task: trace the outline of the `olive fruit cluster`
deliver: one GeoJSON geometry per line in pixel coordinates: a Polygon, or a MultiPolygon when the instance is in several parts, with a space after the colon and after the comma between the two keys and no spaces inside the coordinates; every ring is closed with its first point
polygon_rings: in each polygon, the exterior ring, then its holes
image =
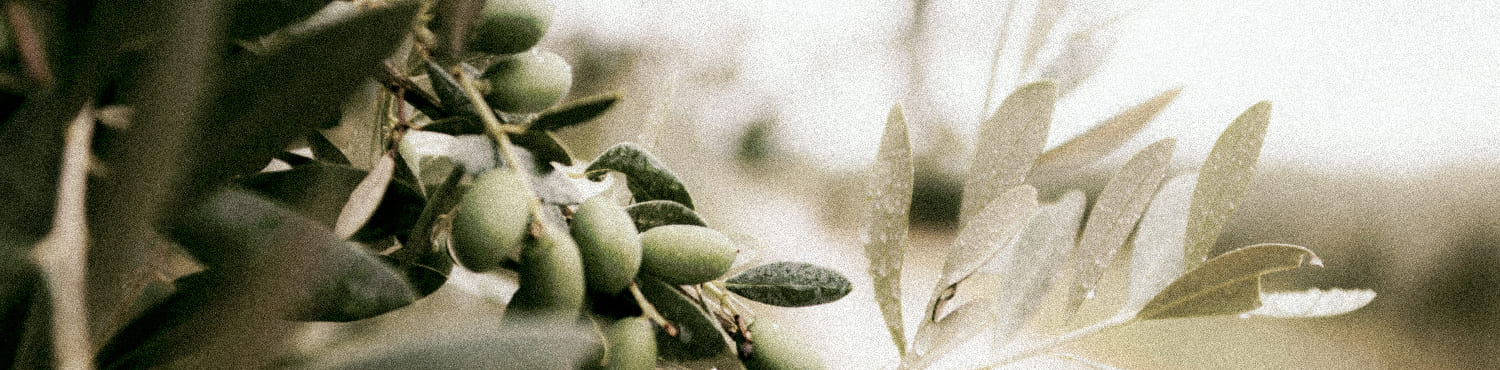
{"type": "Polygon", "coordinates": [[[549,0],[490,0],[485,3],[480,16],[469,36],[468,46],[472,50],[489,54],[504,55],[484,72],[483,79],[486,84],[484,98],[491,108],[510,113],[535,113],[556,105],[569,91],[572,81],[571,66],[561,57],[551,52],[533,49],[550,25],[554,7],[549,0]]]}

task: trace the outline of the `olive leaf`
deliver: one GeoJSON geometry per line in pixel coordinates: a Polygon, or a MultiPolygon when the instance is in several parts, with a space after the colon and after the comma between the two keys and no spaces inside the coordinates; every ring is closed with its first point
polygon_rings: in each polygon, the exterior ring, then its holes
{"type": "Polygon", "coordinates": [[[321,133],[316,131],[310,131],[306,138],[310,149],[313,155],[317,160],[330,163],[347,165],[351,162],[342,152],[321,133]]]}
{"type": "MultiPolygon", "coordinates": [[[[239,185],[275,200],[330,227],[336,226],[341,213],[362,181],[370,176],[369,172],[342,165],[314,163],[282,171],[264,172],[246,176],[236,180],[239,185]]],[[[412,186],[402,181],[390,181],[377,200],[378,204],[369,218],[350,238],[357,241],[373,241],[395,234],[405,234],[416,221],[425,204],[424,196],[412,186]]]]}
{"type": "Polygon", "coordinates": [[[1181,274],[1187,217],[1193,189],[1197,181],[1197,173],[1192,173],[1172,178],[1159,190],[1142,217],[1133,243],[1127,301],[1121,311],[1127,313],[1137,311],[1148,301],[1181,274]]]}
{"type": "Polygon", "coordinates": [[[351,19],[323,28],[316,33],[290,42],[268,55],[252,55],[228,63],[223,86],[202,122],[210,122],[214,132],[231,134],[204,135],[189,152],[199,154],[187,176],[186,197],[191,199],[214,188],[218,183],[234,175],[253,173],[263,168],[273,155],[283,149],[294,139],[304,136],[318,123],[337,116],[347,97],[380,69],[384,59],[395,51],[407,34],[419,8],[417,3],[403,2],[390,6],[367,10],[351,19]]]}
{"type": "Polygon", "coordinates": [[[1338,289],[1322,290],[1317,288],[1298,292],[1262,292],[1260,298],[1263,304],[1261,307],[1246,313],[1250,317],[1297,318],[1324,317],[1338,315],[1350,312],[1369,304],[1377,296],[1374,291],[1366,289],[1358,289],[1350,290],[1338,289]]]}
{"type": "Polygon", "coordinates": [[[1232,122],[1220,136],[1207,157],[1201,170],[1190,208],[1186,234],[1185,257],[1186,268],[1191,269],[1203,263],[1216,243],[1220,233],[1248,188],[1263,143],[1271,109],[1271,103],[1263,101],[1249,108],[1232,122]]]}
{"type": "Polygon", "coordinates": [[[919,327],[914,343],[915,355],[906,357],[900,368],[917,369],[926,368],[934,362],[966,341],[984,330],[995,320],[998,307],[993,300],[974,300],[966,303],[937,322],[919,327]]]}
{"type": "Polygon", "coordinates": [[[1045,174],[1075,170],[1094,163],[1118,149],[1132,138],[1146,126],[1180,94],[1183,88],[1176,88],[1162,93],[1123,112],[1101,123],[1057,146],[1046,151],[1037,159],[1029,177],[1045,174]]]}
{"type": "Polygon", "coordinates": [[[1037,213],[1039,208],[1036,189],[1029,185],[1020,185],[994,199],[960,231],[949,251],[924,317],[925,321],[935,321],[942,306],[951,296],[956,284],[969,277],[1003,250],[1012,247],[1021,232],[1037,213]]]}
{"type": "Polygon", "coordinates": [[[690,195],[674,173],[656,158],[643,148],[633,143],[620,143],[608,149],[594,160],[585,170],[588,178],[593,181],[601,181],[607,170],[619,172],[627,176],[626,183],[636,202],[642,202],[652,200],[668,200],[676,202],[692,209],[693,205],[690,195]]]}
{"type": "Polygon", "coordinates": [[[551,131],[587,122],[601,116],[619,100],[619,93],[607,93],[583,98],[563,103],[540,112],[538,118],[530,125],[529,130],[551,131]]]}
{"type": "Polygon", "coordinates": [[[974,155],[965,179],[961,209],[960,226],[966,223],[993,199],[1014,186],[1021,184],[1044,148],[1057,96],[1056,85],[1049,81],[1040,81],[1020,87],[1004,100],[994,114],[981,125],[975,146],[974,155]]]}
{"type": "Polygon", "coordinates": [[[1085,300],[1092,296],[1098,280],[1135,227],[1165,177],[1175,145],[1175,139],[1168,138],[1156,142],[1141,150],[1114,175],[1100,194],[1090,213],[1076,250],[1072,255],[1070,263],[1074,280],[1069,290],[1066,311],[1070,315],[1078,310],[1085,300]]]}
{"type": "Polygon", "coordinates": [[[1134,317],[1145,320],[1208,316],[1243,313],[1261,307],[1260,279],[1264,274],[1300,267],[1306,259],[1307,264],[1322,267],[1321,261],[1311,250],[1295,245],[1267,243],[1248,246],[1223,254],[1186,273],[1170,284],[1148,302],[1134,317]]]}
{"type": "Polygon", "coordinates": [[[869,261],[868,272],[872,279],[874,295],[899,354],[906,354],[905,330],[902,317],[900,279],[909,228],[909,215],[913,190],[913,163],[908,129],[900,105],[894,105],[890,111],[875,163],[872,168],[866,189],[866,204],[862,214],[863,219],[859,233],[866,257],[869,261]]]}
{"type": "Polygon", "coordinates": [[[1055,202],[1041,207],[1037,214],[1022,232],[1016,248],[1007,249],[976,273],[975,279],[984,274],[999,279],[997,292],[980,294],[994,297],[989,299],[997,304],[995,324],[993,326],[995,348],[1003,348],[1011,339],[1039,310],[1047,293],[1062,274],[1057,273],[1064,268],[1068,257],[1075,247],[1075,237],[1086,206],[1086,195],[1081,191],[1075,190],[1067,193],[1055,202]]]}
{"type": "Polygon", "coordinates": [[[381,204],[396,169],[396,162],[392,155],[388,154],[379,159],[372,170],[350,191],[347,201],[341,209],[333,225],[334,234],[342,238],[349,238],[372,218],[377,209],[381,204]]]}
{"type": "Polygon", "coordinates": [[[851,283],[842,275],[836,271],[812,264],[799,262],[777,262],[751,268],[725,281],[727,289],[743,297],[759,302],[782,307],[799,307],[817,305],[835,301],[847,295],[852,289],[851,283]]]}
{"type": "Polygon", "coordinates": [[[328,5],[332,0],[236,0],[229,2],[228,21],[225,26],[229,37],[235,40],[253,40],[260,37],[309,17],[328,5]]]}
{"type": "Polygon", "coordinates": [[[706,222],[693,210],[670,200],[651,200],[630,205],[624,209],[631,217],[638,231],[643,232],[655,227],[667,225],[684,225],[707,226],[706,222]]]}
{"type": "Polygon", "coordinates": [[[657,332],[656,338],[659,356],[669,361],[689,361],[709,358],[729,352],[729,339],[722,333],[715,320],[705,312],[691,299],[668,284],[649,277],[641,276],[636,281],[643,295],[678,330],[675,337],[663,330],[657,332]]]}
{"type": "Polygon", "coordinates": [[[510,141],[515,145],[529,150],[533,155],[539,170],[551,171],[550,162],[556,162],[565,166],[573,166],[573,161],[567,149],[549,132],[537,130],[528,130],[521,133],[509,135],[510,141]]]}

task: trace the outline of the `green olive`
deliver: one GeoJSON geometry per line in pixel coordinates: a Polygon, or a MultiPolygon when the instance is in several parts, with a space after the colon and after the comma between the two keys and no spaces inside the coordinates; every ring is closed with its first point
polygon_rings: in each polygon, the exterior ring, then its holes
{"type": "Polygon", "coordinates": [[[562,57],[549,51],[534,51],[507,56],[498,61],[484,72],[484,79],[488,85],[484,98],[491,108],[506,112],[517,113],[531,113],[538,112],[557,104],[568,92],[572,83],[572,68],[562,57]]]}
{"type": "Polygon", "coordinates": [[[643,252],[641,270],[656,277],[665,282],[681,285],[698,284],[716,279],[724,275],[731,266],[738,251],[733,247],[729,238],[717,231],[705,227],[689,225],[667,225],[650,229],[641,234],[643,252]]]}
{"type": "Polygon", "coordinates": [[[582,309],[585,291],[581,258],[576,244],[567,234],[544,223],[537,238],[527,239],[526,248],[522,251],[518,273],[520,286],[507,307],[506,316],[530,319],[547,322],[570,323],[577,318],[582,309]]]}
{"type": "Polygon", "coordinates": [[[585,201],[577,208],[571,227],[571,233],[578,243],[583,259],[588,287],[591,291],[608,294],[618,293],[626,288],[634,279],[640,267],[642,255],[641,239],[631,218],[625,210],[606,197],[596,196],[585,201]]]}
{"type": "Polygon", "coordinates": [[[521,249],[522,240],[529,228],[531,207],[536,200],[524,177],[512,170],[502,168],[488,171],[478,176],[460,202],[453,219],[451,252],[458,263],[472,271],[488,271],[499,267],[502,261],[515,258],[521,249]]]}
{"type": "Polygon", "coordinates": [[[474,23],[468,44],[470,50],[494,54],[511,54],[527,50],[534,46],[548,30],[555,8],[550,0],[487,0],[484,6],[480,18],[474,23]]]}
{"type": "Polygon", "coordinates": [[[649,320],[643,317],[634,317],[619,320],[610,326],[606,331],[605,336],[608,343],[608,358],[603,368],[610,370],[622,369],[651,369],[655,367],[657,354],[655,331],[649,320]]]}
{"type": "Polygon", "coordinates": [[[818,354],[808,345],[797,337],[797,333],[788,330],[764,318],[759,318],[748,327],[751,339],[750,352],[742,362],[748,370],[789,369],[822,369],[826,368],[818,354]]]}

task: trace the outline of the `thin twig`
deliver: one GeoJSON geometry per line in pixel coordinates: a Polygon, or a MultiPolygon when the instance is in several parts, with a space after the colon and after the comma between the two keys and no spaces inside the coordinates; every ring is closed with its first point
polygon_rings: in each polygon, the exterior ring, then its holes
{"type": "Polygon", "coordinates": [[[655,323],[662,328],[664,332],[673,337],[678,336],[678,330],[656,310],[653,304],[648,301],[635,283],[632,283],[628,288],[634,298],[641,309],[644,316],[655,323]]]}

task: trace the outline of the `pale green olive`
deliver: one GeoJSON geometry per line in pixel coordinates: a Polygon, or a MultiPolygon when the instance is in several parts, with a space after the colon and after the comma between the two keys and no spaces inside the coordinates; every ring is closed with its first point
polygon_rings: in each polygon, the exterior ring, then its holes
{"type": "Polygon", "coordinates": [[[451,252],[457,263],[473,271],[488,271],[499,267],[502,261],[515,258],[521,249],[522,240],[529,228],[531,208],[536,199],[523,176],[510,169],[499,168],[485,172],[478,177],[460,202],[453,219],[451,252]]]}
{"type": "Polygon", "coordinates": [[[583,259],[588,287],[591,291],[608,294],[618,293],[626,288],[634,279],[640,267],[642,255],[641,239],[631,218],[625,210],[606,197],[596,196],[585,201],[577,208],[571,227],[571,233],[579,246],[583,259]]]}
{"type": "Polygon", "coordinates": [[[729,238],[718,231],[705,227],[689,225],[667,225],[651,229],[641,234],[643,252],[641,270],[656,277],[665,282],[681,285],[698,284],[716,279],[724,275],[731,266],[738,251],[733,247],[729,238]]]}
{"type": "Polygon", "coordinates": [[[487,92],[483,95],[490,107],[504,112],[519,113],[534,113],[556,105],[568,92],[572,83],[572,68],[562,57],[550,52],[534,50],[530,52],[511,55],[501,59],[485,71],[483,77],[487,84],[487,92]]]}
{"type": "Polygon", "coordinates": [[[494,54],[511,54],[527,50],[534,46],[548,30],[555,8],[550,0],[487,0],[479,19],[475,22],[467,45],[470,50],[494,54]]]}
{"type": "Polygon", "coordinates": [[[619,320],[610,326],[606,331],[605,335],[608,345],[608,357],[604,365],[605,369],[616,370],[653,369],[656,363],[657,353],[655,331],[649,320],[643,317],[633,317],[619,320]]]}
{"type": "Polygon", "coordinates": [[[749,353],[742,362],[748,370],[770,370],[793,369],[797,370],[820,369],[826,368],[821,359],[813,347],[797,338],[797,334],[763,318],[759,318],[748,327],[751,337],[751,344],[749,353]]]}
{"type": "Polygon", "coordinates": [[[585,292],[583,268],[578,248],[569,235],[543,223],[540,234],[527,240],[527,244],[521,255],[518,271],[520,286],[507,307],[506,316],[547,322],[568,323],[577,318],[582,309],[585,292]]]}

